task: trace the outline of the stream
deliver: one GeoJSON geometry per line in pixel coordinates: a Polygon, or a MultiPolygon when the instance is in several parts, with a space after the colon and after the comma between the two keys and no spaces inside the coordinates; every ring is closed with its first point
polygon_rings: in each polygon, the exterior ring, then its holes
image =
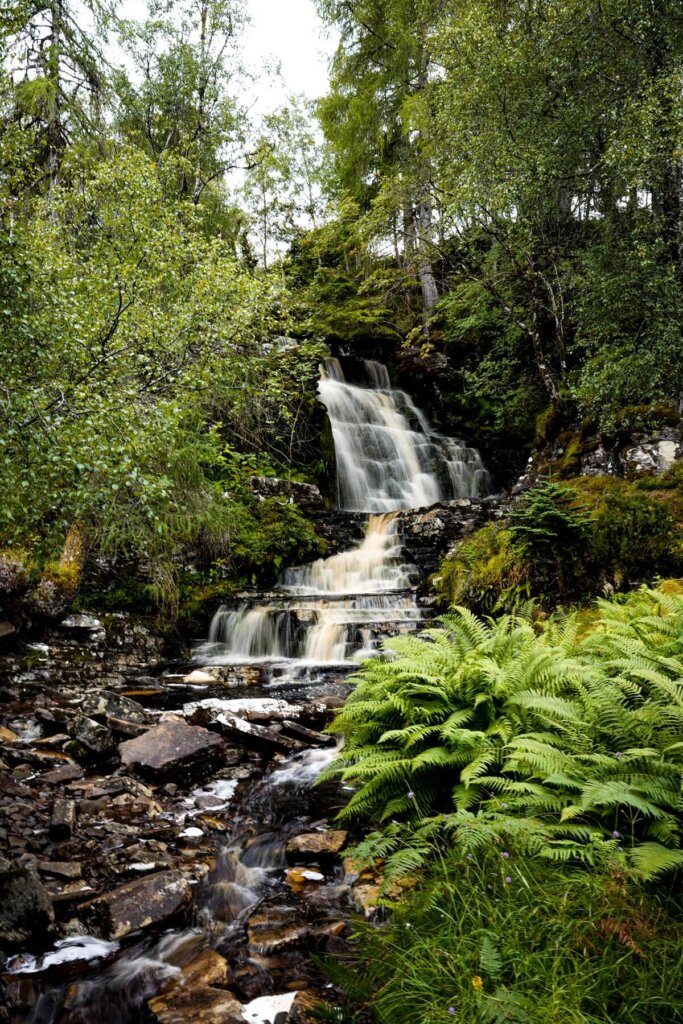
{"type": "Polygon", "coordinates": [[[368,515],[364,538],[353,548],[284,572],[275,590],[224,605],[215,613],[207,640],[196,646],[190,663],[164,663],[143,635],[133,636],[125,622],[72,615],[52,642],[30,645],[15,663],[11,682],[2,693],[3,728],[2,813],[10,824],[2,835],[17,867],[5,870],[17,899],[27,901],[26,947],[7,958],[2,974],[0,1022],[39,1024],[232,1024],[237,1021],[306,1024],[316,1003],[333,1004],[336,996],[310,954],[342,955],[352,913],[371,914],[378,881],[369,873],[359,873],[343,851],[354,838],[331,823],[348,796],[335,782],[313,785],[335,756],[335,741],[321,731],[349,692],[348,674],[365,658],[377,655],[385,638],[419,629],[433,614],[420,593],[421,571],[405,556],[398,513],[488,493],[488,475],[476,450],[436,433],[406,393],[392,388],[384,365],[367,361],[348,382],[337,360],[324,362],[319,391],[332,427],[336,456],[339,512],[368,515]],[[41,904],[42,883],[54,906],[41,904]],[[115,628],[128,629],[115,646],[115,628]]]}

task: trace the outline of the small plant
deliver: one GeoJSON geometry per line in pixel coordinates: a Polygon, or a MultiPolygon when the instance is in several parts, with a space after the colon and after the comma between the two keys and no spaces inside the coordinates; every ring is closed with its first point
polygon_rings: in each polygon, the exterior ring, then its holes
{"type": "Polygon", "coordinates": [[[580,494],[573,489],[549,481],[528,492],[517,509],[511,514],[508,527],[513,548],[527,565],[540,590],[544,593],[562,598],[574,591],[591,532],[591,517],[582,504],[580,494]]]}

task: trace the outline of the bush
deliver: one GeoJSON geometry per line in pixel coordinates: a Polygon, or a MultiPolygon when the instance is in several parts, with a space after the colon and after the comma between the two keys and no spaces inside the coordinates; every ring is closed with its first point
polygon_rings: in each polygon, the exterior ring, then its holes
{"type": "Polygon", "coordinates": [[[578,478],[567,484],[546,483],[526,493],[506,523],[489,524],[461,541],[447,556],[433,580],[442,602],[465,604],[479,612],[514,611],[526,600],[533,597],[544,609],[552,608],[557,602],[572,603],[623,587],[650,581],[658,575],[677,575],[683,566],[683,464],[677,464],[662,478],[643,478],[634,484],[614,477],[578,478]]]}

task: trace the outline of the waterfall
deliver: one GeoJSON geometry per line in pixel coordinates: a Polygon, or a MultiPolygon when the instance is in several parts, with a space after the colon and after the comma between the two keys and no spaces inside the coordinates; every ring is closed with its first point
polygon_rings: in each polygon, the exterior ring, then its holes
{"type": "Polygon", "coordinates": [[[488,475],[477,451],[454,439],[445,438],[435,432],[407,393],[391,388],[387,368],[373,360],[364,363],[370,387],[346,382],[338,359],[327,359],[323,365],[319,391],[321,400],[326,407],[332,428],[337,466],[338,505],[342,510],[380,512],[404,508],[426,507],[451,498],[480,496],[488,490],[488,475]]]}
{"type": "Polygon", "coordinates": [[[349,665],[376,652],[383,637],[413,631],[427,618],[414,593],[419,571],[404,560],[398,528],[397,510],[422,507],[453,498],[482,495],[488,490],[488,475],[477,452],[460,441],[437,434],[406,392],[391,388],[387,367],[375,361],[365,361],[365,385],[347,383],[338,360],[328,359],[321,368],[320,399],[327,409],[333,433],[337,466],[338,502],[340,510],[370,513],[365,538],[353,549],[283,572],[275,594],[260,602],[220,608],[212,621],[209,640],[198,652],[205,663],[286,663],[293,678],[315,667],[349,665]]]}

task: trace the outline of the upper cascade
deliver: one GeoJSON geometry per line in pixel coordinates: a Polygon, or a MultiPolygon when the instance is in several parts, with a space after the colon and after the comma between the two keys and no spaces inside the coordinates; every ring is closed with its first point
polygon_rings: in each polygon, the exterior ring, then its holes
{"type": "Polygon", "coordinates": [[[406,392],[392,388],[386,366],[370,360],[364,362],[368,383],[364,386],[347,382],[338,359],[329,358],[323,362],[319,387],[320,400],[326,406],[332,429],[336,456],[338,505],[341,510],[380,513],[402,509],[427,507],[437,502],[460,497],[479,497],[489,492],[489,477],[477,450],[466,446],[462,441],[444,437],[436,432],[406,392]]]}

